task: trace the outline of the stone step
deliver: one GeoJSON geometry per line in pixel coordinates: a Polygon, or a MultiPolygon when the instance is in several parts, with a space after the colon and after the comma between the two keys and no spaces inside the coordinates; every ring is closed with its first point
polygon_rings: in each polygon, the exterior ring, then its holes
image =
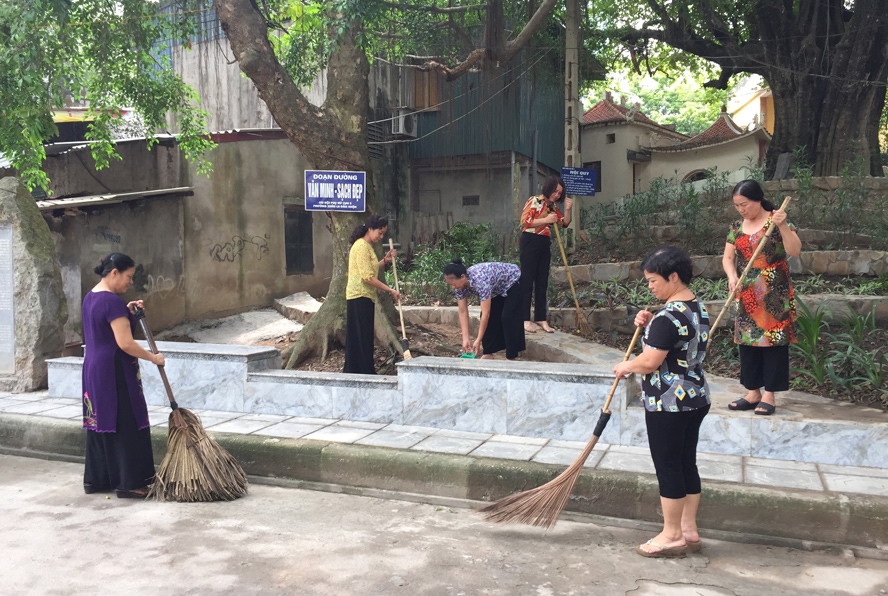
{"type": "Polygon", "coordinates": [[[298,292],[282,298],[273,300],[273,307],[282,315],[292,320],[305,324],[319,309],[322,303],[313,298],[308,292],[298,292]]]}

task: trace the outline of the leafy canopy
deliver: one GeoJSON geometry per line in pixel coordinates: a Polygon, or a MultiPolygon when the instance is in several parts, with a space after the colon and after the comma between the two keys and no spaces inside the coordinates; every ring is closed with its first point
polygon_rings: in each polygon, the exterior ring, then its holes
{"type": "Polygon", "coordinates": [[[205,137],[206,113],[198,108],[196,93],[175,74],[167,58],[158,52],[170,40],[186,40],[196,33],[194,16],[211,8],[199,0],[178,0],[165,8],[160,3],[143,0],[4,0],[0,5],[0,149],[20,173],[23,182],[30,188],[47,187],[49,180],[40,167],[45,158],[43,143],[59,132],[53,120],[53,109],[62,109],[74,99],[88,102],[90,122],[87,135],[97,167],[105,167],[114,154],[112,129],[122,107],[133,108],[140,115],[148,138],[165,127],[167,112],[176,113],[180,130],[180,146],[201,173],[209,172],[210,165],[202,155],[214,145],[205,137]]]}

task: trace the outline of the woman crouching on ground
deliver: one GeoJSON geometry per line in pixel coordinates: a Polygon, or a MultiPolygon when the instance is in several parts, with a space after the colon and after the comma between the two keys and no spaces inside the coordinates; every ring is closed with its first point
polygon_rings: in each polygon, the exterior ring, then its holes
{"type": "Polygon", "coordinates": [[[393,248],[381,260],[377,260],[373,245],[380,242],[386,233],[388,221],[386,217],[374,214],[369,217],[366,223],[358,226],[352,231],[346,292],[346,336],[344,373],[376,374],[373,358],[374,348],[374,340],[375,306],[377,290],[389,291],[397,302],[401,295],[378,279],[379,271],[397,255],[393,248]]]}
{"type": "Polygon", "coordinates": [[[701,496],[701,483],[696,464],[696,451],[701,423],[710,409],[710,397],[702,366],[709,336],[709,318],[705,307],[688,287],[692,276],[692,265],[687,253],[675,247],[661,247],[646,255],[641,264],[649,289],[665,305],[655,314],[645,311],[639,312],[634,322],[637,326],[645,328],[642,354],[632,360],[621,362],[614,367],[614,372],[619,378],[635,372],[642,374],[642,399],[646,409],[645,418],[650,450],[656,471],[664,520],[663,532],[635,549],[637,553],[646,557],[684,557],[686,552],[698,552],[702,545],[698,534],[696,518],[701,496]]]}
{"type": "Polygon", "coordinates": [[[463,350],[488,359],[493,358],[493,354],[505,348],[507,359],[513,360],[526,348],[523,325],[522,296],[520,284],[521,273],[519,267],[513,264],[496,262],[479,263],[466,269],[461,259],[456,259],[442,269],[445,282],[453,288],[457,298],[463,350]],[[477,336],[474,342],[470,338],[468,299],[470,295],[478,296],[481,308],[481,318],[477,336]]]}

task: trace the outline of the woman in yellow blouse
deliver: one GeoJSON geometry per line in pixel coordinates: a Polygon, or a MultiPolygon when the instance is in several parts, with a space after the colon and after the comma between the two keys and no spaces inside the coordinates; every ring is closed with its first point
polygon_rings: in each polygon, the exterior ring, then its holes
{"type": "Polygon", "coordinates": [[[379,215],[371,215],[365,224],[357,226],[352,233],[346,292],[347,309],[346,318],[346,339],[344,373],[376,374],[373,360],[374,342],[374,314],[377,289],[390,292],[395,300],[400,299],[400,294],[378,279],[379,270],[395,257],[396,252],[393,248],[379,261],[372,245],[381,241],[387,230],[388,219],[379,215]]]}

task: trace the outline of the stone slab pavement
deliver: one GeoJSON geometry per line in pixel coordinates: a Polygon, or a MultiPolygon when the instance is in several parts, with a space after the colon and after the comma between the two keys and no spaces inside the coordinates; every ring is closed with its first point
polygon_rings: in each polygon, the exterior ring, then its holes
{"type": "MultiPolygon", "coordinates": [[[[477,457],[568,465],[581,453],[585,443],[439,429],[427,427],[342,420],[204,410],[196,410],[206,429],[215,433],[228,433],[259,437],[300,439],[477,457]]],[[[699,453],[698,464],[702,478],[748,486],[759,486],[780,489],[797,489],[827,493],[851,493],[881,497],[888,496],[888,469],[853,466],[842,466],[709,453],[699,453]]],[[[21,414],[44,418],[80,420],[82,415],[80,402],[75,399],[49,397],[45,391],[20,394],[0,394],[0,413],[21,414]]],[[[585,463],[586,468],[654,475],[653,465],[647,448],[599,443],[585,463]]],[[[153,427],[164,433],[170,409],[162,406],[149,406],[149,416],[153,427]]]]}
{"type": "Polygon", "coordinates": [[[143,502],[81,493],[82,465],[0,455],[0,575],[3,594],[22,596],[73,596],[109,593],[169,596],[279,595],[540,596],[568,595],[699,596],[870,596],[888,594],[888,561],[856,558],[851,550],[808,551],[705,539],[702,552],[679,560],[646,559],[634,554],[634,547],[656,531],[650,525],[626,522],[621,526],[562,521],[549,532],[527,527],[490,525],[459,505],[432,505],[375,496],[342,494],[254,484],[247,497],[231,503],[188,504],[143,502]]]}

